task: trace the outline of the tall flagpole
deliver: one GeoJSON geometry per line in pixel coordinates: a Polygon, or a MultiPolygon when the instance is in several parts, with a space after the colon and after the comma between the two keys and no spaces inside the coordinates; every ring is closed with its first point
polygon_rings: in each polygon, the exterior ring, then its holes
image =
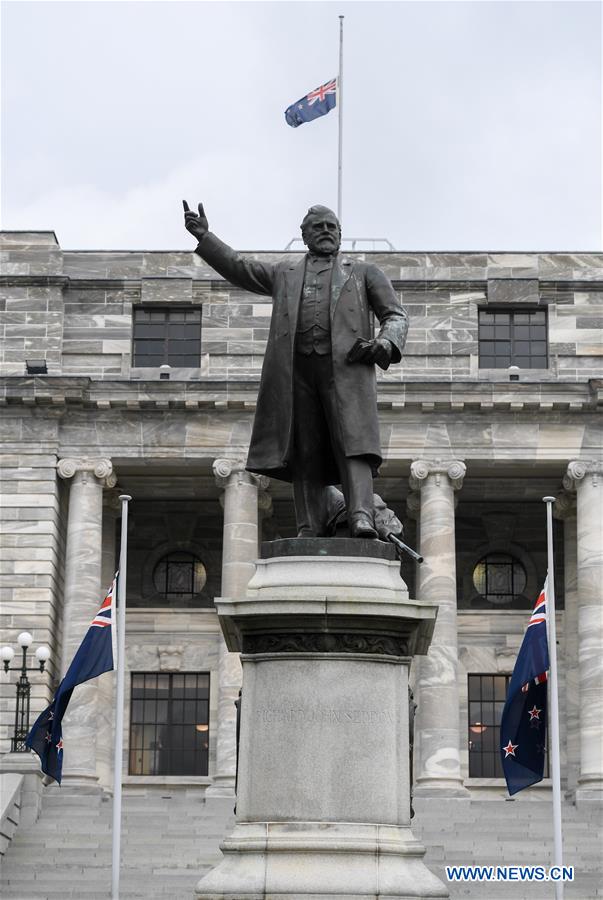
{"type": "Polygon", "coordinates": [[[119,496],[122,505],[121,522],[121,539],[118,584],[117,637],[117,664],[115,736],[114,765],[113,822],[112,845],[112,900],[119,900],[121,841],[122,770],[125,677],[125,646],[126,600],[127,544],[128,504],[132,497],[124,494],[119,496]]]}
{"type": "Polygon", "coordinates": [[[339,15],[340,27],[339,54],[339,70],[337,88],[338,122],[338,179],[337,202],[337,216],[341,226],[342,216],[342,152],[343,130],[343,23],[344,15],[339,15]]]}
{"type": "MultiPolygon", "coordinates": [[[[547,580],[546,603],[550,673],[550,735],[553,805],[554,849],[554,865],[562,867],[563,861],[560,762],[559,719],[556,634],[553,544],[553,526],[552,505],[556,498],[549,496],[542,498],[547,505],[547,580]]],[[[563,900],[563,881],[555,881],[555,900],[563,900]]]]}

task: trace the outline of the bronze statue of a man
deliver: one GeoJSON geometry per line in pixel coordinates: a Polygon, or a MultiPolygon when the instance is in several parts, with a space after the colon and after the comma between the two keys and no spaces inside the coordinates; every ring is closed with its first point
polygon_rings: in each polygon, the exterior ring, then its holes
{"type": "Polygon", "coordinates": [[[326,485],[342,484],[350,532],[353,537],[375,538],[372,480],[381,462],[375,365],[384,369],[400,360],[408,328],[407,315],[384,272],[372,264],[340,257],[341,229],[335,213],[323,206],[312,206],[301,223],[302,238],[309,251],[301,261],[288,259],[275,264],[242,257],[210,232],[202,203],[195,214],[184,201],[186,229],[199,240],[196,252],[225,279],[244,290],[272,296],[273,309],[246,469],[293,483],[298,536],[320,536],[326,534],[329,518],[326,485]],[[379,334],[372,338],[372,313],[380,323],[379,334]]]}

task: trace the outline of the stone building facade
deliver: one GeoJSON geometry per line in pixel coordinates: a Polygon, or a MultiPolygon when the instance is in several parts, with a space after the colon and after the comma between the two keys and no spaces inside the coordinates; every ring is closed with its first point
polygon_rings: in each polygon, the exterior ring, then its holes
{"type": "MultiPolygon", "coordinates": [[[[230,287],[191,252],[87,252],[62,250],[53,232],[10,232],[3,234],[0,367],[2,643],[16,645],[16,635],[26,629],[53,651],[46,673],[32,679],[32,717],[48,702],[113,577],[119,550],[119,492],[131,494],[129,533],[126,702],[123,771],[126,786],[205,786],[209,796],[232,793],[235,762],[235,711],[240,675],[239,659],[225,650],[212,600],[244,592],[261,540],[295,534],[290,486],[246,473],[244,466],[270,318],[270,300],[230,287]]],[[[408,542],[419,546],[426,562],[417,570],[406,560],[401,568],[412,595],[439,603],[433,646],[413,671],[417,708],[414,756],[415,794],[429,796],[506,796],[498,759],[498,714],[530,611],[546,574],[545,495],[554,495],[563,778],[568,796],[589,799],[603,791],[603,424],[603,253],[361,253],[386,271],[410,314],[410,330],[402,363],[379,376],[379,407],[384,462],[375,488],[404,520],[408,542]]],[[[65,782],[112,787],[112,673],[77,689],[65,726],[65,782]]],[[[9,751],[14,718],[14,675],[1,678],[0,753],[9,751]]],[[[281,254],[257,253],[256,258],[276,260],[281,254]]],[[[542,796],[547,780],[529,793],[542,796]]]]}

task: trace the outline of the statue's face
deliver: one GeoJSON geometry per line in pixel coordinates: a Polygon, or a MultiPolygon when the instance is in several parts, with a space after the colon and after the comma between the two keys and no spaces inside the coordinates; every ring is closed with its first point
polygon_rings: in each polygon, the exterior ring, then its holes
{"type": "Polygon", "coordinates": [[[324,214],[318,214],[310,219],[305,226],[302,235],[304,242],[311,252],[317,255],[324,256],[328,256],[336,253],[339,248],[341,240],[341,236],[340,227],[336,217],[332,214],[326,213],[324,214]]]}

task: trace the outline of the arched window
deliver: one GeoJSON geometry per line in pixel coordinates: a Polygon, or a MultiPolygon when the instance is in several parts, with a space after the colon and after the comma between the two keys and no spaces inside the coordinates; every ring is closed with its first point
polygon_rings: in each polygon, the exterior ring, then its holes
{"type": "Polygon", "coordinates": [[[488,602],[496,606],[503,606],[508,605],[521,598],[526,586],[527,578],[523,565],[514,557],[509,554],[501,553],[490,553],[483,557],[476,565],[473,572],[473,585],[480,596],[488,602]]]}
{"type": "Polygon", "coordinates": [[[156,590],[169,604],[174,604],[190,602],[201,593],[207,580],[207,574],[203,562],[191,552],[175,551],[163,556],[156,565],[153,571],[153,582],[156,590]]]}

